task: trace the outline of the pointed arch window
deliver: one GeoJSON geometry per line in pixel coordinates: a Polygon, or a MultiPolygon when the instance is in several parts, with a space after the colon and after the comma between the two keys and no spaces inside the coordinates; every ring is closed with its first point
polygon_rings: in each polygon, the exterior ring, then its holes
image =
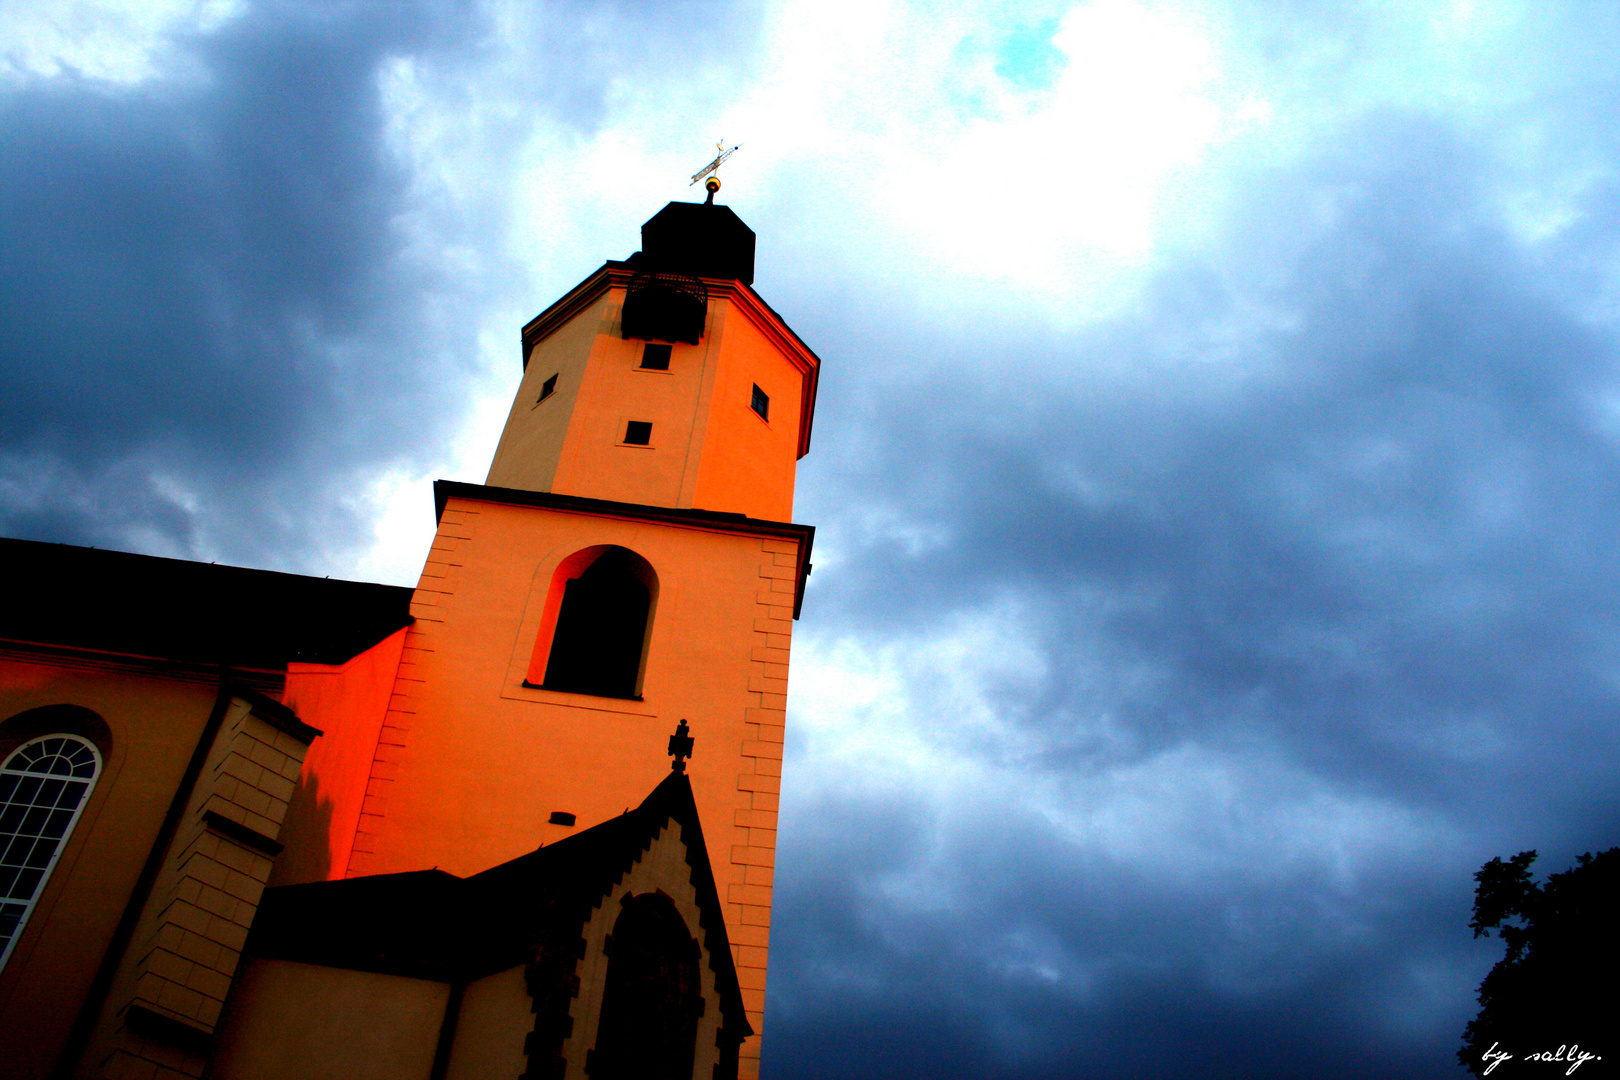
{"type": "Polygon", "coordinates": [[[634,552],[619,546],[601,546],[578,552],[563,561],[553,578],[544,628],[536,644],[526,683],[549,690],[631,699],[639,698],[657,593],[657,579],[650,565],[634,552]]]}
{"type": "Polygon", "coordinates": [[[93,744],[75,735],[55,734],[33,739],[19,747],[0,766],[0,966],[3,966],[35,905],[89,797],[101,767],[101,756],[93,744]]]}
{"type": "Polygon", "coordinates": [[[700,978],[700,949],[671,898],[661,891],[626,898],[609,940],[610,956],[603,995],[597,1039],[591,1058],[590,1073],[593,1080],[683,1080],[692,1076],[698,1019],[704,1010],[700,978]]]}

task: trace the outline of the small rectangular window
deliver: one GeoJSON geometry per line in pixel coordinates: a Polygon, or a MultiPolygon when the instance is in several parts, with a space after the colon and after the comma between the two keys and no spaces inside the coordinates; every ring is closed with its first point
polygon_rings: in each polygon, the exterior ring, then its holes
{"type": "Polygon", "coordinates": [[[763,419],[768,420],[769,406],[769,397],[756,383],[752,390],[751,408],[763,419]]]}
{"type": "Polygon", "coordinates": [[[543,401],[555,392],[559,375],[555,374],[545,380],[542,386],[541,394],[537,401],[543,401]]]}
{"type": "Polygon", "coordinates": [[[650,445],[651,423],[640,421],[628,421],[623,443],[633,445],[650,445]]]}
{"type": "Polygon", "coordinates": [[[668,344],[649,343],[645,345],[640,367],[649,370],[669,370],[672,351],[672,346],[668,344]]]}

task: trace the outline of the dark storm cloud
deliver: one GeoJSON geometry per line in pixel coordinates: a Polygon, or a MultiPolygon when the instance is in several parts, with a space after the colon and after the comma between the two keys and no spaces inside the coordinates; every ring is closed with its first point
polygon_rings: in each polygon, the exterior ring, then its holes
{"type": "MultiPolygon", "coordinates": [[[[871,632],[904,642],[1007,594],[1024,598],[1045,672],[993,687],[1000,717],[1021,732],[1000,763],[1026,782],[1136,768],[1193,746],[1228,763],[1273,762],[1207,837],[1216,859],[1194,887],[1058,836],[1008,788],[1005,804],[944,818],[936,805],[869,808],[856,793],[802,806],[787,800],[773,985],[772,1076],[1446,1076],[1487,950],[1465,932],[1473,869],[1487,857],[1527,847],[1570,853],[1620,841],[1620,804],[1611,769],[1620,749],[1620,574],[1612,558],[1620,517],[1616,430],[1607,412],[1620,354],[1611,333],[1582,315],[1591,301],[1512,242],[1488,204],[1486,166],[1445,127],[1405,115],[1376,115],[1338,136],[1345,147],[1262,185],[1236,214],[1228,245],[1166,269],[1145,313],[1065,338],[1021,343],[1008,331],[965,343],[919,331],[916,354],[946,358],[922,376],[846,374],[845,417],[819,416],[819,447],[836,472],[802,512],[839,555],[806,604],[824,634],[871,632]],[[1333,850],[1273,856],[1244,837],[1269,828],[1266,787],[1282,775],[1349,809],[1384,807],[1435,834],[1402,838],[1399,855],[1351,855],[1348,876],[1332,874],[1333,850]],[[815,837],[817,820],[838,821],[841,836],[906,826],[915,838],[840,850],[836,836],[815,837]],[[907,858],[930,858],[959,889],[938,909],[925,902],[938,874],[906,875],[907,858]],[[1125,737],[1098,741],[1090,726],[1106,710],[1125,737]],[[1027,971],[1007,964],[1022,940],[1033,957],[1027,971]],[[837,445],[845,429],[864,431],[859,447],[837,445]]],[[[948,704],[936,711],[939,746],[996,759],[956,730],[948,704]]],[[[1337,845],[1344,836],[1300,821],[1295,842],[1337,845]]]]}
{"type": "MultiPolygon", "coordinates": [[[[1608,556],[1620,527],[1617,446],[1600,413],[1616,371],[1614,342],[1541,292],[1529,268],[1511,256],[1468,198],[1468,163],[1434,169],[1439,132],[1415,130],[1379,145],[1385,166],[1319,181],[1356,183],[1339,225],[1293,259],[1290,287],[1264,299],[1293,323],[1232,360],[1256,368],[1253,389],[1231,390],[1210,374],[1166,364],[1133,387],[1088,377],[1087,353],[1109,348],[1146,354],[1183,313],[1153,309],[1141,323],[1074,340],[1073,381],[1055,385],[1040,357],[998,357],[991,379],[947,392],[875,386],[873,392],[906,408],[873,409],[866,421],[888,427],[871,471],[860,474],[902,518],[926,523],[950,542],[918,556],[896,543],[871,545],[819,585],[816,601],[833,618],[886,619],[903,626],[1010,586],[1045,594],[1096,586],[1130,602],[1110,627],[1116,639],[1170,660],[1191,701],[1263,687],[1287,713],[1345,707],[1349,689],[1397,696],[1372,710],[1353,704],[1347,713],[1390,713],[1401,703],[1518,713],[1548,704],[1577,715],[1613,698],[1599,684],[1614,655],[1620,585],[1608,556]],[[1327,678],[1353,680],[1324,698],[1327,678]]],[[[1315,184],[1262,209],[1296,219],[1315,184]]]]}
{"type": "Polygon", "coordinates": [[[247,518],[226,542],[238,558],[291,558],[313,521],[289,522],[298,501],[325,487],[323,472],[394,455],[403,422],[413,417],[434,429],[423,383],[443,357],[422,354],[404,299],[413,282],[397,266],[402,239],[389,226],[407,183],[381,146],[377,70],[381,58],[409,50],[430,35],[453,49],[460,19],[402,5],[309,12],[271,4],[211,37],[185,42],[202,75],[119,90],[69,76],[10,89],[0,103],[0,213],[8,238],[0,254],[0,452],[12,477],[0,513],[5,532],[52,539],[193,549],[198,501],[208,516],[247,518]]]}
{"type": "MultiPolygon", "coordinates": [[[[1362,881],[1362,899],[1334,882],[1309,877],[1264,883],[1228,873],[1175,890],[1055,842],[1041,823],[1023,819],[1009,806],[978,819],[975,830],[949,830],[868,854],[839,855],[835,835],[805,837],[802,815],[785,831],[774,947],[771,1073],[778,1076],[1383,1076],[1442,1075],[1456,1032],[1404,1034],[1379,1013],[1382,1005],[1433,1022],[1422,984],[1408,968],[1432,965],[1434,921],[1467,915],[1410,872],[1362,881]],[[907,855],[944,841],[937,861],[952,868],[961,890],[942,906],[926,895],[896,896],[882,878],[906,870],[907,855]]],[[[875,813],[852,802],[815,805],[817,815],[851,833],[893,840],[892,804],[875,813]]],[[[1443,975],[1458,982],[1478,974],[1452,966],[1443,975]]]]}
{"type": "MultiPolygon", "coordinates": [[[[452,202],[423,187],[387,141],[381,77],[391,60],[409,57],[426,79],[454,80],[503,59],[483,14],[468,4],[258,5],[219,31],[180,38],[181,73],[123,89],[72,75],[22,82],[0,94],[0,218],[8,241],[0,250],[0,532],[312,569],[367,539],[367,516],[350,505],[372,468],[439,458],[472,393],[481,324],[468,315],[481,303],[500,302],[516,271],[488,254],[472,268],[413,256],[413,223],[429,221],[435,243],[498,252],[511,162],[489,161],[488,176],[452,202]]],[[[509,154],[537,118],[582,131],[595,123],[618,62],[641,58],[680,12],[584,3],[538,20],[524,44],[527,71],[543,73],[522,117],[493,140],[509,154]]],[[[686,13],[682,31],[699,37],[719,15],[686,13]]]]}
{"type": "MultiPolygon", "coordinates": [[[[767,1077],[1447,1076],[1476,981],[1495,955],[1466,934],[1471,872],[1487,857],[1537,846],[1550,866],[1620,839],[1616,788],[1620,390],[1609,293],[1620,234],[1613,184],[1592,183],[1557,239],[1529,246],[1502,226],[1490,137],[1421,116],[1418,102],[1333,131],[1325,149],[1289,172],[1255,166],[1222,242],[1167,260],[1137,314],[1070,332],[1035,325],[1025,301],[945,319],[865,288],[858,242],[809,297],[774,292],[772,238],[849,223],[761,221],[761,289],[828,361],[796,517],[819,525],[827,562],[812,580],[798,639],[914,644],[1011,596],[1038,668],[973,674],[1011,738],[986,739],[921,667],[902,688],[943,757],[969,761],[992,779],[971,792],[925,770],[892,783],[803,772],[821,735],[799,715],[790,728],[765,1061],[767,1077]]],[[[365,531],[365,515],[342,505],[366,467],[437,454],[467,392],[480,324],[461,313],[504,285],[510,266],[457,270],[444,249],[496,250],[511,231],[501,192],[517,159],[490,158],[487,197],[430,207],[385,143],[378,73],[401,55],[451,75],[488,62],[490,25],[472,7],[257,5],[227,29],[181,42],[202,76],[118,89],[71,76],[11,87],[0,104],[0,532],[309,569],[365,531]],[[402,229],[419,212],[438,232],[420,260],[402,229]]],[[[494,65],[462,89],[517,101],[495,143],[521,144],[532,112],[569,136],[605,124],[614,81],[744,64],[755,25],[721,5],[538,5],[505,29],[521,64],[494,65]]],[[[1589,74],[1614,52],[1606,34],[1568,34],[1545,19],[1494,76],[1542,80],[1523,98],[1545,143],[1533,156],[1580,174],[1613,162],[1614,89],[1589,74]],[[1525,74],[1537,55],[1566,57],[1553,71],[1525,74]]],[[[1388,30],[1360,5],[1282,4],[1239,10],[1277,72],[1284,106],[1338,110],[1357,93],[1342,55],[1377,51],[1388,30]]],[[[949,272],[920,264],[902,290],[949,292],[949,272]]],[[[511,333],[549,297],[523,297],[497,332],[511,333]]],[[[1017,198],[1017,176],[997,175],[994,198],[1017,198]]],[[[795,709],[816,704],[797,667],[795,709]]]]}

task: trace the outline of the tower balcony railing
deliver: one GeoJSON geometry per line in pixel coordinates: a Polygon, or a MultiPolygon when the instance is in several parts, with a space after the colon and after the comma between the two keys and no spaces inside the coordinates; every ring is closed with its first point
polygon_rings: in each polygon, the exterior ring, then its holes
{"type": "Polygon", "coordinates": [[[635,274],[629,282],[621,320],[623,337],[698,344],[706,326],[707,292],[702,281],[689,275],[673,272],[642,271],[635,274]]]}

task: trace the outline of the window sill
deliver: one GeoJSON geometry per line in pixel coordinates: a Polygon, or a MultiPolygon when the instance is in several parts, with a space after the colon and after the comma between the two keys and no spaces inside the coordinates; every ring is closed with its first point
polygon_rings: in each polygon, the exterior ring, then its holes
{"type": "Polygon", "coordinates": [[[525,679],[518,683],[508,683],[501,691],[502,698],[575,710],[654,718],[658,715],[656,707],[649,705],[644,697],[632,698],[617,698],[544,688],[525,679]]]}
{"type": "Polygon", "coordinates": [[[521,683],[524,688],[534,690],[543,690],[551,693],[602,698],[610,700],[617,700],[641,702],[645,699],[640,695],[617,695],[597,694],[586,691],[568,690],[560,688],[547,686],[543,684],[535,684],[526,679],[521,683]]]}

